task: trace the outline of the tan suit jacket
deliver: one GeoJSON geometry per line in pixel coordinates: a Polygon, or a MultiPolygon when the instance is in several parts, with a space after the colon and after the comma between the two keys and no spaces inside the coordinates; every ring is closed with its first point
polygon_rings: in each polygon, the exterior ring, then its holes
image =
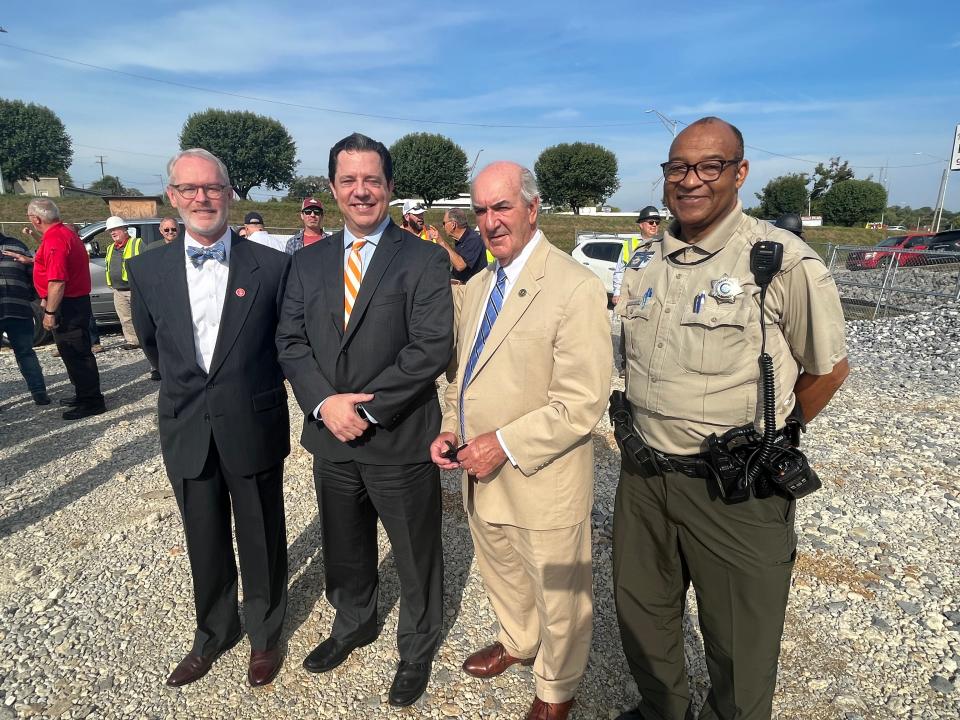
{"type": "MultiPolygon", "coordinates": [[[[542,237],[518,276],[493,326],[463,397],[466,440],[498,429],[517,466],[508,461],[494,474],[481,480],[463,476],[464,501],[467,512],[475,511],[485,522],[541,530],[571,527],[589,517],[593,496],[594,466],[591,432],[607,406],[612,363],[612,348],[605,290],[599,279],[542,237]]],[[[473,346],[479,317],[487,304],[496,267],[495,262],[467,283],[458,320],[456,356],[459,372],[465,367],[473,346]]],[[[442,429],[459,435],[460,373],[448,386],[442,429]]]]}

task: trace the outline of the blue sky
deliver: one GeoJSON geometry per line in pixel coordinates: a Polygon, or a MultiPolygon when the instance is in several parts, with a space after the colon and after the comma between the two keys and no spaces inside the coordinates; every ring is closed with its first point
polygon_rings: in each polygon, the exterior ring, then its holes
{"type": "MultiPolygon", "coordinates": [[[[105,155],[107,172],[148,193],[159,191],[166,160],[178,147],[178,133],[189,114],[212,107],[249,110],[281,120],[297,142],[300,174],[325,174],[329,146],[356,129],[389,144],[410,131],[439,132],[451,138],[481,165],[496,159],[511,159],[532,166],[542,149],[559,142],[597,142],[617,153],[622,188],[609,202],[630,210],[660,199],[658,164],[665,159],[671,136],[649,108],[684,123],[714,113],[741,127],[752,169],[741,195],[748,206],[770,177],[809,170],[837,154],[854,165],[857,177],[879,176],[885,164],[891,204],[934,205],[956,124],[960,121],[960,10],[956,0],[921,2],[845,0],[659,3],[633,2],[492,2],[483,4],[427,2],[303,3],[226,2],[92,2],[4,3],[0,20],[0,97],[44,104],[59,114],[74,142],[73,178],[83,184],[100,177],[96,156],[105,155]],[[163,81],[154,82],[76,64],[85,63],[163,81]],[[61,56],[75,62],[50,59],[24,50],[61,56]]],[[[960,174],[952,175],[945,207],[960,211],[960,174]]]]}

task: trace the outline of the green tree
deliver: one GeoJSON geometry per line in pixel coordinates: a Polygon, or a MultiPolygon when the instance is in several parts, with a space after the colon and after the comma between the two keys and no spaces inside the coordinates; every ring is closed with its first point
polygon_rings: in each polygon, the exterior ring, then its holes
{"type": "Polygon", "coordinates": [[[765,186],[761,192],[755,194],[760,203],[758,216],[764,218],[776,218],[785,213],[805,214],[808,194],[807,185],[809,178],[804,172],[799,174],[788,174],[771,179],[765,186]]]}
{"type": "Polygon", "coordinates": [[[849,179],[834,183],[823,197],[822,202],[824,225],[853,226],[873,221],[878,221],[886,205],[887,193],[882,185],[873,181],[849,179]]]}
{"type": "Polygon", "coordinates": [[[819,211],[819,202],[834,184],[854,178],[854,173],[847,161],[841,161],[839,156],[830,158],[828,167],[819,162],[813,172],[813,183],[810,193],[811,203],[818,206],[814,211],[815,213],[819,211]]]}
{"type": "Polygon", "coordinates": [[[144,195],[139,189],[125,187],[122,183],[119,177],[107,174],[102,178],[91,183],[89,189],[101,193],[109,195],[138,196],[144,195]]]}
{"type": "Polygon", "coordinates": [[[276,120],[250,112],[210,109],[188,117],[180,134],[180,149],[203,148],[220,158],[227,166],[233,188],[241,199],[245,199],[253,187],[280,189],[293,181],[295,168],[297,164],[295,143],[285,127],[276,120]]]}
{"type": "Polygon", "coordinates": [[[308,197],[315,197],[319,195],[330,195],[330,184],[328,179],[323,176],[307,175],[309,176],[297,176],[291,181],[288,187],[288,191],[285,199],[290,200],[301,200],[308,197]]]}
{"type": "Polygon", "coordinates": [[[29,178],[38,179],[42,176],[58,176],[65,173],[71,163],[73,155],[71,141],[62,122],[55,113],[45,106],[0,98],[0,166],[4,180],[8,183],[29,178]]]}
{"type": "Polygon", "coordinates": [[[563,143],[545,149],[540,155],[534,166],[542,197],[545,202],[555,205],[568,205],[576,215],[583,206],[601,204],[620,187],[616,154],[597,144],[577,142],[571,144],[563,143]]]}
{"type": "Polygon", "coordinates": [[[391,146],[390,151],[393,160],[394,192],[395,196],[422,198],[428,209],[438,199],[454,197],[465,189],[468,179],[467,158],[462,148],[447,137],[438,134],[422,133],[412,133],[402,137],[391,146]]]}

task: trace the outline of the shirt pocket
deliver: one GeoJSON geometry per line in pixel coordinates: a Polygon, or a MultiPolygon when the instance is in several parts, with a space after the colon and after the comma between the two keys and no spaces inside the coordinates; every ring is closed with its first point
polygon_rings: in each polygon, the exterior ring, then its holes
{"type": "Polygon", "coordinates": [[[617,313],[621,318],[625,335],[625,344],[629,360],[636,363],[642,368],[649,368],[656,331],[656,319],[660,314],[653,311],[658,303],[654,298],[645,303],[631,301],[618,307],[617,313]]]}
{"type": "Polygon", "coordinates": [[[685,371],[706,375],[730,375],[742,368],[744,363],[756,363],[758,352],[751,348],[749,327],[753,320],[750,303],[745,299],[733,304],[703,308],[699,314],[688,309],[681,318],[678,364],[685,371]]]}

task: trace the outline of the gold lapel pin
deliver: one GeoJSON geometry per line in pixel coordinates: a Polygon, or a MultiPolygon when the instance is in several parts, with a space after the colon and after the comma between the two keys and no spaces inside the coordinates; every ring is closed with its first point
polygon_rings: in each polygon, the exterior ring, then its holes
{"type": "Polygon", "coordinates": [[[527,293],[526,289],[520,289],[518,293],[519,297],[525,297],[527,293]]]}

